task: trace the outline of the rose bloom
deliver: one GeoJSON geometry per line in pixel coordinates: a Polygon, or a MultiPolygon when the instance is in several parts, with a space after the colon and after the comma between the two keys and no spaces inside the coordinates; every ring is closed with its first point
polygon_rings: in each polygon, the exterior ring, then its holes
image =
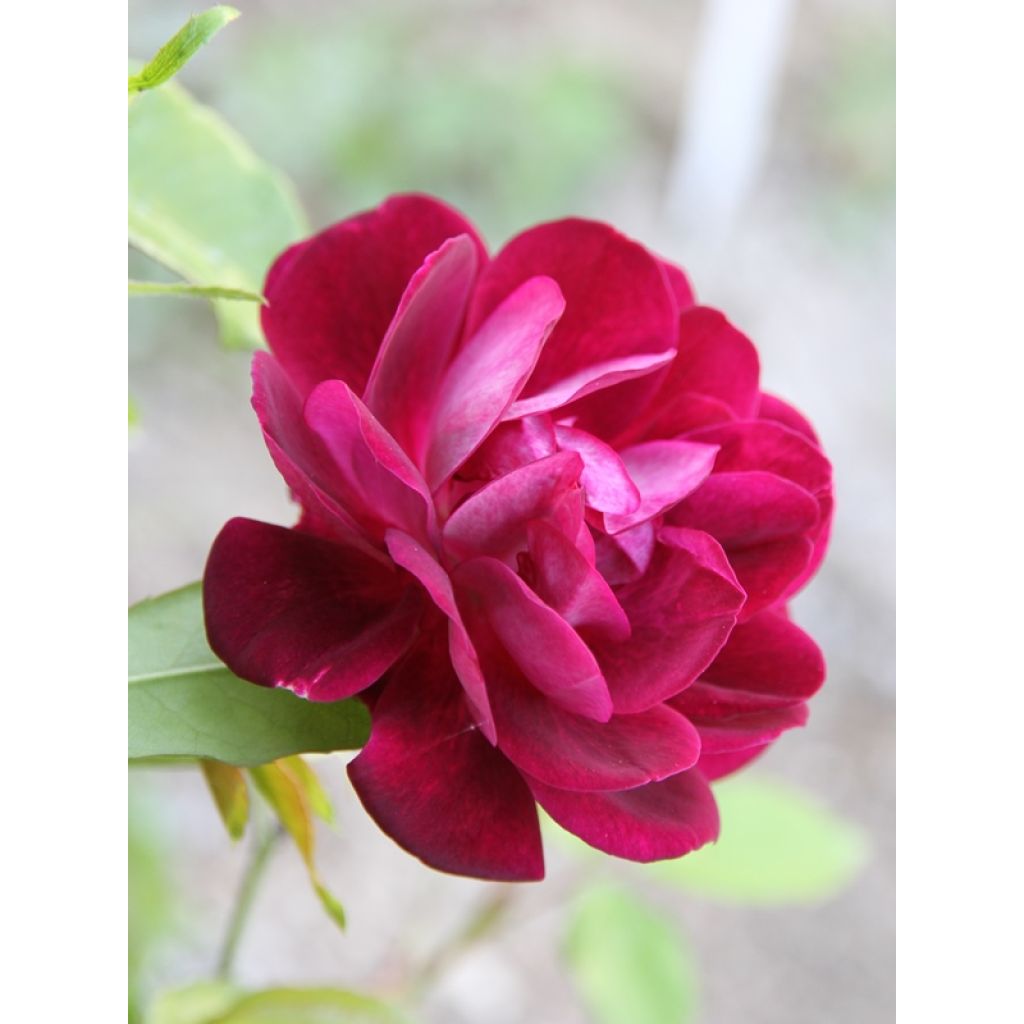
{"type": "Polygon", "coordinates": [[[271,351],[253,359],[254,405],[271,455],[302,511],[292,529],[239,518],[227,523],[213,544],[204,578],[206,628],[212,648],[241,678],[324,702],[360,695],[372,711],[372,737],[348,768],[366,810],[395,841],[435,869],[488,879],[536,880],[545,873],[537,807],[600,851],[639,861],[678,857],[718,837],[719,817],[709,783],[751,761],[785,730],[806,722],[807,701],[825,678],[821,651],[787,615],[786,604],[823,559],[831,517],[831,468],[810,425],[793,407],[759,390],[759,359],[750,341],[717,311],[697,305],[684,273],[603,223],[572,218],[527,229],[491,258],[473,226],[456,211],[429,197],[406,195],[338,224],[282,253],[268,274],[263,324],[271,351]]]}

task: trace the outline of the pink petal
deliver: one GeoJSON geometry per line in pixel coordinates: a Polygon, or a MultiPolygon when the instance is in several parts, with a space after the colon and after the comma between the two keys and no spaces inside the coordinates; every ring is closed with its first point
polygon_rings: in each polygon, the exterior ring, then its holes
{"type": "Polygon", "coordinates": [[[582,553],[557,529],[539,519],[528,524],[529,556],[533,573],[532,585],[541,598],[584,637],[601,636],[617,641],[626,640],[630,634],[629,620],[608,584],[582,553]]]}
{"type": "Polygon", "coordinates": [[[791,405],[779,398],[770,394],[762,392],[758,412],[758,418],[777,422],[803,435],[816,445],[820,446],[819,438],[807,418],[791,405]]]}
{"type": "Polygon", "coordinates": [[[577,451],[584,463],[581,480],[586,492],[587,505],[597,510],[625,515],[635,512],[641,504],[641,495],[621,458],[613,449],[587,432],[557,424],[554,429],[558,446],[563,450],[577,451]]]}
{"type": "Polygon", "coordinates": [[[343,506],[347,489],[337,467],[318,436],[309,429],[303,417],[301,399],[275,359],[267,353],[257,352],[253,360],[253,405],[262,428],[265,442],[275,465],[303,509],[303,524],[309,532],[356,547],[386,564],[386,559],[363,534],[362,528],[343,506]]]}
{"type": "Polygon", "coordinates": [[[239,676],[262,685],[283,687],[311,700],[332,701],[356,694],[380,678],[411,643],[424,605],[416,588],[405,585],[401,577],[357,550],[277,526],[236,518],[225,525],[212,546],[204,576],[204,604],[207,633],[212,650],[239,676]]]}
{"type": "Polygon", "coordinates": [[[474,728],[449,667],[444,645],[436,643],[417,651],[391,673],[383,693],[373,710],[373,726],[370,741],[347,769],[363,805],[385,833],[429,866],[445,872],[501,881],[539,880],[544,874],[542,846],[534,801],[520,774],[474,728]]]}
{"type": "Polygon", "coordinates": [[[621,792],[581,793],[556,789],[528,779],[536,800],[557,823],[592,846],[609,854],[641,862],[680,857],[716,839],[719,833],[719,815],[711,790],[700,771],[685,771],[665,779],[621,792]]]}
{"type": "Polygon", "coordinates": [[[446,240],[439,249],[429,255],[410,280],[379,349],[364,395],[366,406],[402,447],[415,464],[423,466],[431,419],[445,371],[452,357],[478,267],[478,249],[467,234],[446,240]]]}
{"type": "MultiPolygon", "coordinates": [[[[466,609],[470,634],[478,644],[491,644],[480,632],[487,627],[531,684],[566,711],[602,722],[611,718],[612,707],[608,689],[595,658],[575,630],[555,611],[536,596],[516,574],[503,563],[493,558],[477,558],[460,564],[453,573],[462,607],[466,609]]],[[[486,666],[488,653],[482,654],[486,666]]]]}
{"type": "Polygon", "coordinates": [[[592,645],[604,671],[617,712],[632,713],[647,709],[686,688],[700,675],[726,642],[744,602],[743,593],[720,546],[707,534],[678,528],[662,528],[652,563],[641,580],[619,587],[615,593],[630,619],[633,634],[627,643],[617,644],[595,641],[592,645]]]}
{"type": "Polygon", "coordinates": [[[477,450],[459,470],[459,477],[469,480],[490,480],[518,469],[529,463],[553,454],[558,450],[554,425],[549,415],[543,414],[499,423],[477,450]]]}
{"type": "Polygon", "coordinates": [[[474,712],[474,717],[482,732],[493,744],[496,740],[495,726],[481,666],[457,605],[450,578],[431,552],[426,549],[412,537],[398,530],[391,529],[384,535],[388,551],[396,563],[414,575],[424,587],[435,604],[449,618],[449,652],[453,666],[474,712]]]}
{"type": "MultiPolygon", "coordinates": [[[[805,725],[808,717],[807,704],[800,704],[770,710],[741,714],[730,717],[691,718],[701,737],[702,755],[718,755],[767,746],[785,731],[805,725]]],[[[674,699],[669,703],[678,708],[678,699],[674,699]]]]}
{"type": "Polygon", "coordinates": [[[660,264],[675,298],[678,308],[681,313],[693,307],[695,303],[695,295],[691,284],[683,270],[668,261],[661,259],[660,264]]]}
{"type": "Polygon", "coordinates": [[[380,345],[409,282],[429,254],[438,249],[447,239],[464,234],[469,235],[483,260],[487,254],[472,225],[455,210],[425,195],[394,196],[377,208],[341,222],[285,251],[270,269],[264,289],[269,305],[262,310],[262,324],[271,348],[303,397],[324,379],[343,379],[358,395],[363,392],[380,345]]]}
{"type": "Polygon", "coordinates": [[[717,448],[713,445],[696,444],[689,441],[670,440],[648,442],[625,449],[621,452],[622,461],[640,493],[641,501],[636,510],[627,514],[606,513],[603,519],[608,533],[614,534],[627,530],[660,515],[691,493],[708,477],[715,463],[717,448]]]}
{"type": "Polygon", "coordinates": [[[462,347],[445,375],[434,406],[425,465],[428,484],[434,490],[463,463],[488,435],[514,400],[533,371],[548,336],[564,310],[565,304],[557,285],[549,278],[537,277],[529,279],[499,305],[462,347]]]}
{"type": "Polygon", "coordinates": [[[752,747],[723,754],[712,754],[702,755],[697,767],[699,772],[710,781],[714,781],[734,773],[754,760],[766,750],[768,745],[758,747],[752,747]]]}
{"type": "Polygon", "coordinates": [[[532,397],[596,364],[638,354],[663,352],[674,347],[677,328],[677,305],[657,259],[644,248],[602,223],[572,218],[535,227],[513,238],[483,271],[470,309],[470,328],[479,325],[494,308],[522,282],[539,274],[556,280],[566,300],[566,311],[551,336],[523,397],[532,397]]]}
{"type": "Polygon", "coordinates": [[[443,529],[444,547],[454,558],[465,559],[484,554],[507,559],[526,547],[526,524],[529,519],[550,518],[559,507],[559,499],[567,495],[580,495],[579,478],[583,468],[582,461],[575,452],[559,452],[549,457],[536,461],[497,479],[483,487],[466,500],[449,518],[443,529]]]}
{"type": "Polygon", "coordinates": [[[729,560],[737,578],[747,594],[747,602],[742,611],[741,620],[746,620],[785,599],[798,588],[798,582],[805,577],[814,552],[814,544],[804,536],[769,542],[750,547],[730,549],[729,560]]]}
{"type": "Polygon", "coordinates": [[[614,535],[601,534],[596,541],[595,549],[597,569],[611,586],[635,582],[647,571],[653,557],[657,541],[654,523],[646,522],[614,535]]]}
{"type": "Polygon", "coordinates": [[[506,420],[559,409],[593,394],[638,378],[648,377],[671,362],[675,352],[671,350],[666,352],[638,353],[592,363],[554,382],[542,391],[512,403],[505,415],[506,420]]]}
{"type": "Polygon", "coordinates": [[[699,487],[671,510],[667,518],[670,523],[701,530],[711,534],[728,550],[807,533],[818,524],[819,506],[814,497],[799,485],[767,471],[714,473],[699,487]]]}
{"type": "Polygon", "coordinates": [[[376,540],[382,540],[386,528],[393,526],[425,540],[436,535],[437,529],[432,499],[424,481],[405,453],[343,381],[325,381],[314,389],[307,400],[304,413],[307,424],[323,443],[332,458],[344,487],[342,504],[376,540]]]}
{"type": "Polygon", "coordinates": [[[699,738],[696,730],[683,715],[661,704],[639,714],[616,714],[605,724],[564,711],[518,675],[512,663],[486,662],[497,726],[499,749],[523,771],[546,785],[575,790],[616,790],[638,786],[652,780],[664,778],[693,766],[700,754],[699,738]]]}

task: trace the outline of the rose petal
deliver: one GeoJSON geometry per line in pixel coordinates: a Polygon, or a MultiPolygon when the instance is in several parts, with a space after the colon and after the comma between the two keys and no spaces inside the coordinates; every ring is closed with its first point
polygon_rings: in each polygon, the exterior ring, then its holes
{"type": "Polygon", "coordinates": [[[599,637],[622,642],[630,636],[630,622],[607,582],[580,551],[557,529],[540,520],[532,520],[528,526],[529,556],[533,573],[532,585],[541,598],[585,638],[599,637]]]}
{"type": "Polygon", "coordinates": [[[384,537],[388,551],[396,563],[414,575],[424,587],[435,604],[449,618],[449,648],[452,664],[463,687],[480,729],[492,744],[496,741],[495,726],[483,674],[478,657],[459,611],[449,576],[433,555],[412,537],[398,530],[389,529],[384,537]]]}
{"type": "Polygon", "coordinates": [[[748,748],[723,754],[711,754],[703,755],[698,763],[697,769],[708,781],[715,781],[733,773],[744,767],[761,755],[768,747],[767,743],[765,746],[748,748]]]}
{"type": "Polygon", "coordinates": [[[668,522],[708,532],[728,550],[805,534],[817,525],[819,517],[819,504],[812,495],[799,485],[768,471],[714,473],[668,513],[668,522]]]}
{"type": "Polygon", "coordinates": [[[449,518],[443,529],[444,546],[453,557],[464,559],[483,554],[506,559],[526,548],[526,523],[531,519],[552,517],[559,508],[559,499],[566,495],[581,496],[579,480],[584,464],[575,452],[559,452],[549,457],[536,461],[497,479],[483,487],[467,499],[449,518]]]}
{"type": "Polygon", "coordinates": [[[719,815],[711,790],[700,772],[691,770],[623,792],[581,793],[556,789],[533,780],[528,780],[535,799],[557,823],[592,846],[609,854],[641,862],[680,857],[716,839],[719,833],[719,815]]]}
{"type": "Polygon", "coordinates": [[[685,689],[708,666],[727,640],[745,597],[720,546],[708,534],[676,528],[662,528],[652,563],[641,580],[617,588],[616,595],[630,619],[633,631],[628,643],[618,644],[596,641],[591,644],[603,668],[617,713],[633,713],[649,708],[685,689]]]}
{"type": "Polygon", "coordinates": [[[483,271],[470,310],[470,327],[478,326],[494,308],[522,282],[540,274],[556,280],[566,300],[566,311],[550,337],[536,369],[522,397],[533,397],[598,363],[643,353],[660,353],[673,348],[677,329],[677,305],[657,259],[641,246],[602,223],[572,218],[534,227],[510,240],[483,271]]]}
{"type": "Polygon", "coordinates": [[[641,494],[622,460],[615,450],[589,433],[562,425],[555,425],[554,430],[558,446],[563,450],[577,451],[584,463],[581,480],[586,492],[587,506],[601,511],[626,515],[633,513],[640,507],[641,494]]]}
{"type": "Polygon", "coordinates": [[[543,854],[535,806],[528,788],[515,768],[480,735],[464,706],[460,689],[452,674],[443,643],[434,643],[413,654],[391,673],[383,693],[373,710],[373,727],[369,743],[348,766],[350,778],[364,806],[385,833],[427,865],[442,871],[501,881],[538,880],[544,876],[543,854]]]}
{"type": "Polygon", "coordinates": [[[663,259],[659,259],[660,265],[676,301],[680,314],[695,305],[695,295],[691,283],[682,269],[663,259]]]}
{"type": "Polygon", "coordinates": [[[820,440],[807,418],[790,404],[775,396],[762,391],[757,418],[777,422],[803,435],[820,448],[820,440]]]}
{"type": "Polygon", "coordinates": [[[657,534],[653,523],[647,522],[614,535],[600,534],[595,545],[596,565],[602,575],[610,585],[615,586],[636,581],[647,571],[655,551],[657,534]]]}
{"type": "Polygon", "coordinates": [[[344,379],[356,394],[363,393],[380,345],[409,281],[428,256],[448,239],[465,233],[472,239],[482,260],[487,254],[474,229],[459,213],[429,196],[405,195],[391,198],[377,208],[341,222],[285,251],[270,269],[264,289],[268,304],[262,311],[262,324],[270,346],[303,397],[324,379],[344,379]]]}
{"type": "MultiPolygon", "coordinates": [[[[526,678],[552,701],[568,711],[603,723],[611,717],[612,705],[607,686],[593,654],[577,633],[559,614],[537,597],[515,573],[503,563],[493,558],[476,558],[463,563],[454,570],[453,577],[471,636],[476,644],[491,644],[481,634],[481,629],[489,629],[526,678]]],[[[480,649],[486,667],[488,659],[486,648],[480,649]]]]}
{"type": "MultiPolygon", "coordinates": [[[[778,738],[784,731],[805,725],[808,717],[807,704],[800,703],[787,707],[726,717],[717,717],[706,719],[695,717],[691,718],[701,737],[702,754],[719,755],[766,746],[778,738]]],[[[681,711],[678,698],[668,702],[681,711]]]]}
{"type": "Polygon", "coordinates": [[[814,544],[805,537],[783,539],[750,547],[730,549],[729,561],[741,585],[747,593],[747,601],[741,614],[742,622],[785,599],[798,589],[799,581],[804,578],[814,553],[814,544]]]}
{"type": "Polygon", "coordinates": [[[357,550],[277,526],[236,517],[225,525],[212,546],[203,579],[206,629],[212,650],[239,676],[262,685],[283,687],[312,700],[331,701],[348,697],[375,682],[411,643],[424,604],[416,588],[405,585],[401,577],[357,550]]]}
{"type": "Polygon", "coordinates": [[[478,249],[468,235],[463,234],[448,240],[427,258],[408,283],[395,314],[381,344],[367,384],[364,399],[366,406],[402,447],[415,464],[422,467],[430,433],[431,421],[444,375],[452,357],[478,267],[478,249]]]}
{"type": "Polygon", "coordinates": [[[501,303],[465,343],[446,372],[435,402],[425,465],[428,484],[433,491],[464,462],[487,436],[519,393],[534,369],[546,340],[564,310],[565,304],[557,285],[549,278],[537,277],[527,281],[501,303]]]}
{"type": "Polygon", "coordinates": [[[406,454],[343,381],[325,381],[313,390],[306,402],[304,413],[306,423],[322,442],[332,459],[344,486],[343,505],[375,540],[382,540],[387,528],[393,526],[424,540],[434,537],[437,532],[433,502],[426,484],[406,454]]]}
{"type": "Polygon", "coordinates": [[[477,450],[460,468],[458,473],[459,479],[474,480],[490,480],[511,472],[539,459],[552,455],[558,450],[554,425],[549,415],[542,414],[499,423],[477,450]]]}
{"type": "Polygon", "coordinates": [[[640,492],[641,500],[635,511],[627,514],[606,513],[604,517],[605,527],[609,533],[614,534],[630,529],[663,513],[688,495],[707,479],[715,463],[717,448],[713,445],[705,445],[679,440],[648,442],[624,449],[620,454],[624,465],[640,492]]]}

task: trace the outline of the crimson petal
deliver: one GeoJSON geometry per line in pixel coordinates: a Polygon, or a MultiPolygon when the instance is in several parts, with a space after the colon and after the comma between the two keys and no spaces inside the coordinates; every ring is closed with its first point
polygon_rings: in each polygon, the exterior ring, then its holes
{"type": "Polygon", "coordinates": [[[237,675],[261,685],[286,688],[311,700],[332,701],[356,694],[380,678],[411,643],[424,604],[416,588],[407,586],[399,575],[358,550],[278,526],[236,517],[224,526],[212,546],[203,579],[205,622],[211,648],[237,675]]]}

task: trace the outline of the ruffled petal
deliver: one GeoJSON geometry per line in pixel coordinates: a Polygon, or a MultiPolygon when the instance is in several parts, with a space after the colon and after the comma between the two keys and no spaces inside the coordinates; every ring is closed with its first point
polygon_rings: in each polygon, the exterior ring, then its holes
{"type": "Polygon", "coordinates": [[[746,598],[720,546],[708,534],[676,528],[662,528],[651,565],[641,579],[617,588],[616,595],[630,619],[633,631],[628,643],[618,644],[595,641],[592,645],[603,669],[617,713],[633,713],[647,709],[682,691],[700,675],[726,642],[746,598]]]}
{"type": "Polygon", "coordinates": [[[499,881],[536,881],[544,876],[543,853],[535,805],[527,785],[513,766],[480,735],[466,709],[442,643],[434,642],[413,653],[389,675],[387,684],[373,711],[371,740],[348,767],[349,776],[365,808],[387,835],[430,867],[446,872],[499,881]]]}
{"type": "MultiPolygon", "coordinates": [[[[512,403],[533,371],[546,340],[564,310],[565,304],[557,285],[550,278],[536,277],[525,282],[500,304],[464,344],[445,374],[434,404],[424,465],[428,485],[434,490],[457,469],[485,439],[512,403]]],[[[415,387],[406,381],[405,388],[415,387]]]]}
{"type": "Polygon", "coordinates": [[[509,473],[530,463],[554,454],[558,449],[554,425],[549,415],[543,414],[503,422],[497,425],[477,450],[460,468],[458,475],[459,479],[472,480],[490,480],[509,473]]]}
{"type": "Polygon", "coordinates": [[[286,688],[310,700],[331,701],[354,695],[379,679],[413,641],[424,604],[416,588],[408,586],[401,576],[358,551],[282,527],[239,518],[229,520],[215,540],[208,559],[203,582],[206,629],[212,650],[239,676],[261,685],[286,688]]]}
{"type": "Polygon", "coordinates": [[[708,477],[714,465],[717,449],[714,445],[708,445],[679,440],[661,440],[648,442],[624,449],[620,454],[626,469],[639,490],[641,501],[634,511],[624,514],[606,513],[604,517],[605,529],[613,534],[627,530],[662,514],[700,486],[708,477]]]}
{"type": "Polygon", "coordinates": [[[529,682],[562,709],[601,722],[611,717],[612,707],[607,685],[591,651],[574,629],[553,609],[536,596],[508,566],[494,558],[476,558],[463,563],[454,570],[453,578],[474,644],[484,644],[483,662],[488,663],[487,649],[498,642],[529,682]]]}
{"type": "Polygon", "coordinates": [[[528,780],[537,802],[561,826],[601,851],[634,861],[645,862],[680,857],[719,837],[719,815],[711,789],[700,772],[690,770],[622,792],[570,792],[546,786],[535,780],[528,780]]]}
{"type": "Polygon", "coordinates": [[[499,303],[525,280],[541,274],[556,280],[566,300],[566,311],[550,338],[522,398],[529,398],[595,364],[622,357],[665,352],[675,346],[678,308],[658,260],[640,245],[623,236],[604,223],[572,218],[537,226],[515,237],[500,251],[482,273],[471,308],[470,327],[478,326],[499,303]]]}
{"type": "Polygon", "coordinates": [[[577,451],[583,461],[581,480],[586,492],[587,505],[600,511],[622,515],[633,514],[641,505],[641,494],[620,456],[614,449],[587,432],[562,425],[555,425],[554,432],[559,449],[577,451]]]}
{"type": "Polygon", "coordinates": [[[777,397],[768,393],[762,392],[758,412],[759,419],[777,422],[803,435],[820,448],[820,440],[807,418],[792,405],[777,397]]]}
{"type": "Polygon", "coordinates": [[[307,399],[304,412],[306,422],[328,451],[343,485],[342,505],[375,540],[381,541],[387,528],[393,526],[421,539],[428,540],[437,536],[434,506],[427,485],[406,454],[343,381],[325,381],[316,387],[307,399]]]}
{"type": "Polygon", "coordinates": [[[378,351],[364,394],[365,405],[401,446],[416,465],[422,467],[430,435],[430,426],[442,380],[453,355],[478,267],[478,249],[468,235],[460,235],[447,241],[427,258],[408,283],[378,351]]]}
{"type": "Polygon", "coordinates": [[[480,730],[493,744],[496,739],[495,727],[485,681],[478,657],[458,608],[450,577],[431,552],[409,535],[394,529],[389,529],[385,536],[388,552],[397,564],[415,576],[423,586],[434,603],[449,618],[449,651],[453,667],[462,684],[480,730]]]}
{"type": "Polygon", "coordinates": [[[323,379],[344,379],[356,394],[363,393],[381,343],[410,280],[428,256],[450,238],[464,234],[471,238],[483,261],[487,254],[472,225],[451,207],[424,195],[399,195],[371,210],[339,223],[285,251],[271,268],[263,291],[269,303],[262,311],[262,324],[269,343],[303,397],[323,379]]]}
{"type": "Polygon", "coordinates": [[[541,598],[584,637],[603,637],[610,640],[623,641],[629,637],[631,628],[629,620],[604,577],[560,531],[544,521],[534,519],[527,527],[532,586],[541,598]]]}
{"type": "Polygon", "coordinates": [[[507,559],[526,548],[526,524],[531,519],[552,517],[559,509],[559,500],[566,496],[582,496],[579,480],[583,467],[582,459],[574,452],[558,452],[498,478],[473,494],[450,516],[443,529],[444,546],[454,558],[465,559],[484,554],[507,559]]]}

